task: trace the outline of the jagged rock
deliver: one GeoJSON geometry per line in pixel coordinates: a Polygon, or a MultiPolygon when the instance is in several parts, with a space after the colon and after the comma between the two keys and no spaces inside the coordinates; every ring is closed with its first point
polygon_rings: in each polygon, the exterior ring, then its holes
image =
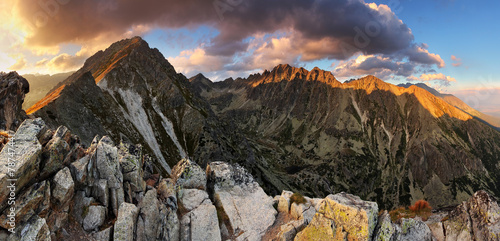
{"type": "Polygon", "coordinates": [[[288,213],[290,209],[290,198],[293,194],[292,192],[283,190],[281,195],[279,198],[278,207],[278,211],[281,212],[288,213]]]}
{"type": "Polygon", "coordinates": [[[295,235],[307,226],[307,224],[304,219],[300,220],[295,220],[283,225],[280,227],[280,231],[277,235],[277,237],[276,237],[278,241],[290,241],[294,239],[295,235]]]}
{"type": "Polygon", "coordinates": [[[376,229],[373,240],[376,241],[397,241],[400,236],[401,230],[399,226],[392,223],[390,216],[387,211],[385,211],[379,216],[378,223],[376,229]]]}
{"type": "Polygon", "coordinates": [[[308,240],[317,238],[326,237],[321,235],[328,235],[332,234],[335,239],[342,239],[345,237],[350,240],[371,240],[372,236],[377,220],[378,207],[376,203],[364,201],[356,196],[344,193],[327,196],[321,204],[319,209],[310,223],[304,230],[297,234],[295,240],[308,240]]]}
{"type": "Polygon", "coordinates": [[[88,173],[87,170],[87,166],[90,160],[90,157],[91,156],[87,155],[83,157],[74,162],[72,162],[69,166],[73,179],[75,183],[75,188],[78,190],[83,190],[86,186],[87,188],[87,177],[88,173]]]}
{"type": "Polygon", "coordinates": [[[7,130],[15,130],[27,116],[22,107],[24,100],[25,94],[29,93],[29,84],[27,80],[15,72],[11,72],[7,74],[0,74],[0,129],[7,130]]]}
{"type": "Polygon", "coordinates": [[[158,185],[158,195],[159,199],[169,207],[175,210],[177,210],[177,202],[176,189],[175,185],[172,180],[173,179],[162,179],[158,185]]]}
{"type": "Polygon", "coordinates": [[[88,211],[83,221],[83,228],[87,231],[93,231],[98,229],[104,222],[106,218],[106,207],[102,206],[93,206],[95,205],[88,207],[88,211]]]}
{"type": "Polygon", "coordinates": [[[221,240],[221,236],[217,214],[217,211],[215,207],[209,200],[205,200],[205,202],[200,205],[196,208],[190,212],[184,215],[181,220],[181,229],[180,240],[187,241],[194,241],[215,240],[213,241],[221,240]]]}
{"type": "Polygon", "coordinates": [[[62,168],[67,155],[70,153],[71,148],[67,141],[71,138],[71,134],[67,128],[61,125],[56,131],[53,136],[51,140],[47,143],[43,149],[42,154],[44,158],[41,164],[42,168],[40,175],[43,177],[46,177],[56,172],[62,168]]]}
{"type": "MultiPolygon", "coordinates": [[[[212,162],[207,167],[207,173],[209,193],[212,195],[220,217],[222,217],[221,230],[227,230],[229,237],[223,237],[224,239],[229,238],[238,238],[238,240],[260,240],[270,226],[274,223],[277,212],[272,205],[273,201],[271,197],[267,196],[260,186],[256,183],[251,175],[244,169],[238,165],[233,165],[222,162],[212,162]]],[[[221,232],[225,235],[226,232],[221,232]]]]}
{"type": "Polygon", "coordinates": [[[54,176],[52,186],[51,184],[52,189],[51,193],[54,200],[57,205],[63,206],[68,203],[74,194],[74,183],[69,168],[65,167],[54,176]]]}
{"type": "Polygon", "coordinates": [[[132,241],[134,238],[134,231],[139,210],[134,204],[123,202],[120,206],[118,214],[117,219],[114,226],[114,233],[113,237],[115,241],[132,241]]]}
{"type": "Polygon", "coordinates": [[[92,202],[93,203],[95,198],[91,197],[86,197],[85,195],[85,191],[77,191],[75,195],[74,196],[74,205],[73,205],[71,210],[71,214],[79,224],[83,224],[83,221],[88,210],[92,202]]]}
{"type": "Polygon", "coordinates": [[[119,207],[124,201],[123,178],[118,157],[118,151],[109,137],[103,136],[99,141],[95,147],[95,151],[91,155],[91,159],[88,165],[91,172],[91,178],[93,181],[93,186],[98,179],[106,179],[109,191],[111,207],[115,216],[117,216],[119,207]]]}
{"type": "Polygon", "coordinates": [[[108,207],[109,207],[109,194],[108,181],[105,179],[99,179],[95,184],[93,187],[92,192],[93,192],[92,195],[96,200],[103,204],[103,206],[108,207]]]}
{"type": "Polygon", "coordinates": [[[199,165],[193,162],[188,159],[183,159],[175,165],[172,169],[172,176],[171,174],[173,180],[176,185],[185,189],[195,189],[206,190],[206,183],[207,181],[205,172],[201,168],[199,165]]]}
{"type": "Polygon", "coordinates": [[[162,241],[180,241],[180,222],[176,213],[173,209],[169,208],[164,204],[160,204],[160,224],[158,228],[157,235],[157,240],[162,241]]]}
{"type": "Polygon", "coordinates": [[[40,133],[45,127],[44,121],[39,118],[37,119],[31,119],[23,122],[10,142],[0,153],[0,210],[3,210],[6,206],[6,201],[11,194],[17,193],[29,183],[33,181],[39,171],[39,157],[42,147],[38,140],[38,137],[40,133]],[[8,180],[10,179],[16,179],[15,183],[8,180]],[[16,187],[11,187],[13,183],[16,187]]]}
{"type": "MultiPolygon", "coordinates": [[[[437,222],[433,223],[427,223],[428,226],[432,234],[433,240],[438,241],[443,241],[445,240],[443,223],[441,222],[437,222]]],[[[464,239],[459,239],[462,240],[464,239]]]]}
{"type": "Polygon", "coordinates": [[[484,191],[478,191],[466,202],[464,202],[455,208],[449,215],[449,219],[443,222],[444,229],[446,233],[446,240],[458,239],[463,240],[496,240],[500,239],[500,209],[497,202],[489,194],[484,191]]]}
{"type": "Polygon", "coordinates": [[[144,177],[143,168],[142,148],[139,144],[138,146],[128,145],[121,143],[119,148],[120,164],[122,169],[123,177],[123,181],[128,183],[130,186],[130,190],[128,195],[137,201],[138,195],[137,193],[146,192],[146,184],[142,177],[144,177]]]}
{"type": "Polygon", "coordinates": [[[306,203],[299,204],[295,203],[295,202],[291,204],[290,211],[291,216],[296,219],[298,220],[300,219],[304,219],[306,223],[306,224],[310,222],[314,216],[317,210],[315,208],[311,203],[309,198],[306,198],[306,203]]]}
{"type": "Polygon", "coordinates": [[[110,227],[105,229],[101,231],[97,232],[92,235],[94,239],[96,239],[98,241],[110,241],[113,233],[113,226],[110,227]]]}
{"type": "Polygon", "coordinates": [[[200,205],[206,200],[210,200],[207,192],[203,190],[195,189],[183,189],[178,192],[178,197],[179,197],[178,201],[181,206],[184,210],[181,211],[188,212],[194,209],[200,205]]]}
{"type": "Polygon", "coordinates": [[[61,229],[65,224],[68,220],[69,212],[69,207],[70,206],[66,205],[62,207],[56,207],[52,206],[52,208],[45,219],[51,233],[54,233],[61,229]]]}
{"type": "Polygon", "coordinates": [[[157,235],[158,228],[160,221],[160,217],[159,202],[157,198],[157,191],[154,189],[148,191],[142,200],[138,207],[140,210],[137,223],[137,240],[142,240],[146,241],[151,240],[155,240],[157,235]],[[143,226],[143,231],[139,231],[139,226],[143,226]]]}
{"type": "Polygon", "coordinates": [[[50,197],[50,188],[48,182],[44,181],[40,183],[36,183],[29,188],[20,196],[16,198],[16,203],[13,207],[15,211],[12,213],[8,207],[0,217],[0,227],[7,229],[20,224],[23,221],[27,221],[32,215],[37,214],[43,211],[49,207],[42,204],[46,197],[50,197]],[[14,223],[7,223],[14,221],[15,225],[11,225],[14,223]],[[9,215],[10,217],[6,216],[9,215]]]}
{"type": "Polygon", "coordinates": [[[408,219],[402,218],[400,221],[401,233],[400,237],[396,240],[407,241],[419,240],[424,241],[431,241],[432,239],[432,234],[429,228],[423,221],[412,219],[408,219]]]}
{"type": "Polygon", "coordinates": [[[49,241],[51,240],[49,228],[46,223],[46,220],[35,215],[35,216],[30,219],[25,225],[14,233],[9,236],[8,241],[30,241],[34,240],[39,241],[49,241]]]}

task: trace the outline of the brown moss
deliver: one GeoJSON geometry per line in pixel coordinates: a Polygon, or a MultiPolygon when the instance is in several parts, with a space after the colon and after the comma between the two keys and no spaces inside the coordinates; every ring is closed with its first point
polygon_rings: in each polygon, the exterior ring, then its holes
{"type": "Polygon", "coordinates": [[[303,204],[307,202],[305,198],[304,198],[302,194],[295,192],[297,193],[292,194],[292,196],[290,198],[290,203],[303,204]]]}

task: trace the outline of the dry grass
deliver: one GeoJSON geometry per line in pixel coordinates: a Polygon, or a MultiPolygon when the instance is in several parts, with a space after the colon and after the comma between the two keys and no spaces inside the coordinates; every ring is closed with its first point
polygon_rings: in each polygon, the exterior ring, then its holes
{"type": "Polygon", "coordinates": [[[305,198],[299,193],[294,193],[290,198],[290,203],[303,204],[307,202],[305,198]]]}
{"type": "Polygon", "coordinates": [[[428,202],[424,200],[420,200],[415,203],[415,204],[411,206],[407,209],[403,207],[399,207],[398,209],[393,210],[389,212],[391,219],[394,222],[402,218],[414,218],[418,216],[422,218],[422,220],[426,221],[431,215],[431,211],[432,209],[428,202]]]}

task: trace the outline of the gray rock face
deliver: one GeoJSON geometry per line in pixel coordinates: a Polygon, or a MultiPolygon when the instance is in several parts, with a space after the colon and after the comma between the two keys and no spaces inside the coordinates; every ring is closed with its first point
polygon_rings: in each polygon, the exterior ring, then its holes
{"type": "Polygon", "coordinates": [[[137,223],[137,240],[144,240],[146,241],[151,240],[155,240],[157,235],[158,227],[160,223],[160,213],[159,206],[160,204],[157,198],[157,191],[154,189],[148,191],[142,200],[138,207],[140,210],[137,223]],[[139,232],[139,227],[143,227],[143,231],[139,232]]]}
{"type": "Polygon", "coordinates": [[[71,137],[69,130],[65,127],[61,125],[56,131],[52,138],[44,147],[43,151],[46,156],[41,164],[43,167],[41,171],[41,176],[48,176],[56,172],[62,168],[67,155],[70,151],[71,148],[68,142],[71,137]]]}
{"type": "Polygon", "coordinates": [[[134,231],[139,210],[135,205],[128,203],[123,202],[120,206],[116,222],[115,221],[113,239],[116,241],[134,241],[134,231]]]}
{"type": "Polygon", "coordinates": [[[229,238],[236,238],[239,240],[260,240],[268,228],[274,223],[277,212],[273,207],[273,199],[265,194],[261,187],[256,183],[251,175],[246,170],[239,166],[221,162],[212,162],[207,167],[207,173],[209,192],[213,193],[214,202],[223,221],[221,224],[221,230],[228,230],[228,237],[223,237],[224,239],[229,238]]]}
{"type": "Polygon", "coordinates": [[[393,223],[392,222],[390,216],[387,211],[384,211],[379,217],[378,222],[374,236],[373,240],[376,241],[397,241],[400,236],[401,232],[401,228],[393,223]]]}
{"type": "Polygon", "coordinates": [[[52,196],[56,203],[62,206],[66,205],[72,198],[74,194],[74,183],[69,168],[65,167],[65,168],[58,172],[54,177],[52,185],[52,193],[51,191],[52,196]]]}
{"type": "Polygon", "coordinates": [[[101,138],[96,146],[95,151],[91,155],[91,159],[88,167],[91,171],[91,178],[93,181],[92,185],[97,185],[96,181],[103,179],[107,180],[107,185],[109,190],[110,200],[110,205],[115,215],[117,216],[120,205],[124,202],[123,177],[118,157],[118,151],[109,137],[105,136],[101,138]]]}
{"type": "Polygon", "coordinates": [[[140,193],[145,193],[146,189],[146,184],[143,179],[144,175],[143,168],[143,163],[142,148],[139,144],[138,146],[129,145],[121,143],[119,147],[120,165],[122,170],[124,183],[130,186],[128,195],[133,199],[128,202],[137,201],[140,193]]]}
{"type": "Polygon", "coordinates": [[[7,199],[11,192],[9,185],[12,183],[7,180],[10,179],[17,179],[15,186],[12,191],[13,193],[17,193],[31,181],[35,178],[39,171],[40,155],[42,147],[38,140],[39,135],[45,127],[44,121],[40,119],[31,119],[23,122],[12,139],[7,146],[3,148],[0,154],[0,210],[6,207],[5,206],[7,199]]]}
{"type": "Polygon", "coordinates": [[[157,240],[166,241],[180,241],[180,222],[176,213],[173,209],[169,208],[163,203],[160,207],[160,224],[157,233],[157,240]]]}
{"type": "Polygon", "coordinates": [[[34,240],[41,241],[49,241],[51,240],[49,228],[46,223],[46,220],[38,216],[34,216],[22,227],[22,231],[20,230],[16,231],[16,233],[9,236],[8,241],[30,241],[34,240]]]}
{"type": "Polygon", "coordinates": [[[303,220],[295,220],[283,225],[280,227],[280,231],[277,235],[277,237],[276,237],[278,241],[292,241],[297,233],[307,226],[306,222],[302,219],[303,220]]]}
{"type": "Polygon", "coordinates": [[[428,226],[423,222],[419,220],[411,219],[407,219],[403,218],[400,225],[401,229],[401,234],[398,240],[407,241],[419,240],[426,241],[431,241],[432,239],[432,234],[428,226]]]}
{"type": "Polygon", "coordinates": [[[110,227],[106,229],[95,233],[92,236],[98,241],[111,241],[111,239],[113,232],[113,227],[110,227]]]}
{"type": "Polygon", "coordinates": [[[210,200],[207,192],[203,190],[193,189],[183,189],[178,192],[179,201],[178,199],[180,205],[182,205],[183,209],[187,212],[188,212],[196,208],[200,205],[206,200],[210,200]]]}
{"type": "Polygon", "coordinates": [[[87,231],[94,231],[98,229],[104,222],[106,218],[106,207],[100,206],[91,206],[88,208],[88,212],[83,221],[83,228],[87,231]]]}
{"type": "Polygon", "coordinates": [[[181,187],[185,189],[196,189],[205,190],[207,181],[205,172],[201,168],[199,165],[193,162],[188,159],[183,159],[173,167],[172,172],[172,178],[176,185],[181,187]]]}
{"type": "Polygon", "coordinates": [[[26,117],[26,113],[23,111],[22,106],[25,96],[29,91],[29,84],[27,80],[15,72],[11,72],[7,74],[0,74],[0,129],[7,130],[16,130],[17,128],[26,117]]]}
{"type": "Polygon", "coordinates": [[[190,212],[184,215],[181,220],[181,225],[180,234],[181,240],[186,241],[194,241],[215,240],[213,241],[221,240],[221,234],[220,232],[216,209],[214,205],[212,205],[210,201],[206,200],[205,202],[190,212]]]}

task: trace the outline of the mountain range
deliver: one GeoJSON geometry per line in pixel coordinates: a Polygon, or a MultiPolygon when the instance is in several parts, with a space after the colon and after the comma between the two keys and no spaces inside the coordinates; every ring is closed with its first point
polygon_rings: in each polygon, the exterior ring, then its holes
{"type": "Polygon", "coordinates": [[[141,143],[147,153],[156,159],[155,168],[166,175],[180,159],[189,157],[203,167],[209,162],[220,161],[240,164],[247,168],[269,195],[279,194],[283,190],[297,191],[310,196],[325,196],[331,193],[345,191],[358,195],[363,199],[376,201],[385,208],[407,205],[418,199],[426,199],[435,207],[442,207],[466,201],[476,190],[485,189],[499,198],[500,152],[500,132],[494,129],[495,121],[469,107],[457,98],[436,93],[417,85],[395,86],[370,75],[344,84],[340,82],[330,72],[315,68],[311,71],[286,65],[279,65],[269,71],[243,78],[214,82],[199,74],[189,79],[176,72],[174,68],[157,49],[152,49],[139,37],[117,42],[89,58],[82,68],[54,87],[53,91],[27,110],[28,114],[43,118],[49,127],[66,126],[81,138],[82,143],[89,145],[96,134],[109,136],[116,142],[141,143]]]}

